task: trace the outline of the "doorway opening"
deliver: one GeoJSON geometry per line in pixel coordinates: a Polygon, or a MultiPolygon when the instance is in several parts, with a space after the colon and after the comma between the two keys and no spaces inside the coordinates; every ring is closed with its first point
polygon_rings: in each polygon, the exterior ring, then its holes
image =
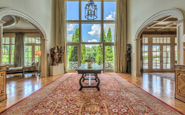
{"type": "Polygon", "coordinates": [[[154,21],[148,26],[146,28],[142,33],[141,42],[141,70],[142,74],[144,72],[173,72],[174,70],[174,64],[177,64],[178,59],[177,56],[177,31],[176,22],[179,20],[175,17],[170,15],[154,21]]]}

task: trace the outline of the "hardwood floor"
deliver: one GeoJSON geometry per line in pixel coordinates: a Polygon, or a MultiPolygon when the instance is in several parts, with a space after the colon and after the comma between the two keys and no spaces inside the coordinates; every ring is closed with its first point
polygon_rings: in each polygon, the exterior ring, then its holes
{"type": "MultiPolygon", "coordinates": [[[[149,74],[145,73],[142,77],[136,77],[132,75],[126,74],[118,74],[121,76],[131,82],[140,87],[151,94],[165,102],[171,106],[177,109],[185,114],[185,103],[182,102],[174,98],[174,91],[175,87],[174,81],[167,79],[159,77],[149,74]]],[[[22,99],[28,96],[37,90],[54,80],[61,76],[61,75],[43,78],[39,78],[41,77],[35,75],[27,74],[23,79],[20,75],[12,77],[11,76],[7,76],[7,100],[0,102],[0,112],[4,110],[22,99]]]]}
{"type": "Polygon", "coordinates": [[[185,115],[185,103],[174,98],[175,90],[175,81],[167,79],[153,75],[146,73],[145,73],[141,76],[143,77],[136,77],[132,75],[124,74],[119,74],[119,75],[136,85],[140,87],[154,96],[163,101],[171,106],[184,113],[185,115]]]}

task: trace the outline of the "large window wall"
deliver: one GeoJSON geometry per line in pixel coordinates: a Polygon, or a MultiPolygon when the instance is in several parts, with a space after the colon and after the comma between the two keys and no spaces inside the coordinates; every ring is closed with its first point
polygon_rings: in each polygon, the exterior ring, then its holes
{"type": "Polygon", "coordinates": [[[95,61],[94,62],[98,64],[104,68],[104,70],[111,71],[114,69],[114,47],[115,25],[116,4],[116,0],[94,0],[98,8],[98,18],[95,20],[86,20],[85,17],[85,6],[88,2],[90,0],[67,0],[66,3],[66,30],[67,36],[66,34],[67,54],[67,67],[68,71],[73,71],[82,64],[86,63],[85,59],[91,58],[95,61]]]}
{"type": "Polygon", "coordinates": [[[8,65],[6,64],[10,65],[13,65],[14,63],[14,55],[15,41],[15,34],[7,33],[6,35],[6,32],[3,36],[3,42],[2,57],[2,64],[4,65],[8,65]]]}

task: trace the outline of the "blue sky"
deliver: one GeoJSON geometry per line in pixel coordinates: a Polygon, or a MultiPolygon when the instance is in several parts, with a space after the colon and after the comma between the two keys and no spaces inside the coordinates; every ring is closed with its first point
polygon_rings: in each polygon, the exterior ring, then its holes
{"type": "MultiPolygon", "coordinates": [[[[101,24],[96,24],[92,23],[84,24],[82,22],[82,38],[84,42],[98,42],[100,38],[101,32],[101,24]]],[[[67,9],[66,14],[67,12],[66,19],[69,20],[79,20],[79,2],[75,1],[68,1],[67,4],[67,9]]],[[[115,20],[116,8],[116,2],[104,2],[104,20],[115,20]]],[[[67,38],[70,42],[72,38],[72,34],[75,32],[76,28],[79,28],[79,24],[78,24],[70,23],[72,24],[67,24],[67,38]]],[[[114,36],[115,24],[104,24],[104,28],[106,35],[107,33],[109,28],[111,28],[113,41],[114,41],[114,36]]],[[[98,8],[98,18],[95,20],[101,20],[101,2],[95,2],[98,8]]],[[[86,20],[85,17],[85,5],[89,2],[82,2],[82,13],[81,11],[82,16],[82,20],[86,20]]]]}

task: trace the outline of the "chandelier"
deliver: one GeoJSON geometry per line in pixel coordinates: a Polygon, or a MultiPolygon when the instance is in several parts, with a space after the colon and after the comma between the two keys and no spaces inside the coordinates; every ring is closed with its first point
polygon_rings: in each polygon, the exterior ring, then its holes
{"type": "Polygon", "coordinates": [[[97,17],[97,12],[98,8],[97,10],[97,4],[96,6],[93,0],[91,0],[87,3],[89,4],[86,4],[85,11],[85,18],[88,20],[95,20],[97,17]]]}

